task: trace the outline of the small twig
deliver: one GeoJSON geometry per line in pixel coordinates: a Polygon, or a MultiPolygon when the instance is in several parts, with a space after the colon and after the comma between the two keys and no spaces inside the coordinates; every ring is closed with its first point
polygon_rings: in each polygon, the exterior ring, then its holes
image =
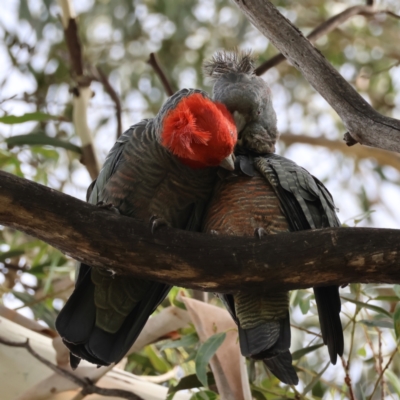
{"type": "Polygon", "coordinates": [[[52,370],[54,372],[73,382],[78,386],[83,388],[82,393],[86,395],[91,394],[98,394],[104,396],[110,397],[112,396],[130,400],[142,400],[144,399],[131,392],[120,389],[113,389],[101,388],[95,385],[88,379],[83,379],[78,377],[72,373],[55,365],[39,354],[30,346],[28,338],[25,342],[14,342],[0,337],[0,344],[6,345],[12,347],[25,348],[32,356],[52,370]]]}
{"type": "Polygon", "coordinates": [[[14,308],[14,312],[24,308],[28,307],[28,308],[40,303],[50,298],[54,298],[60,294],[61,294],[68,291],[74,287],[76,283],[72,282],[71,284],[59,291],[53,293],[49,293],[39,298],[35,299],[28,303],[26,303],[18,307],[14,308]]]}
{"type": "MultiPolygon", "coordinates": [[[[381,331],[377,328],[376,329],[378,333],[378,345],[379,343],[378,350],[378,370],[381,375],[383,370],[382,368],[383,363],[382,348],[382,335],[381,331]]],[[[384,400],[384,380],[383,375],[382,375],[381,384],[381,400],[384,400]]]]}
{"type": "Polygon", "coordinates": [[[299,326],[297,326],[293,324],[291,324],[291,328],[292,327],[301,331],[303,331],[309,334],[313,335],[317,337],[322,338],[322,335],[306,329],[307,328],[303,328],[299,326]]]}
{"type": "MultiPolygon", "coordinates": [[[[400,18],[400,16],[390,11],[384,10],[375,10],[373,6],[373,1],[367,1],[367,5],[363,5],[350,7],[325,21],[315,28],[307,37],[310,42],[314,44],[319,38],[329,33],[335,29],[340,25],[352,17],[358,15],[370,16],[378,14],[386,14],[396,18],[400,18]]],[[[255,71],[256,75],[262,75],[271,68],[282,62],[286,59],[284,55],[280,53],[260,65],[255,71]]]]}
{"type": "MultiPolygon", "coordinates": [[[[354,313],[353,317],[351,318],[352,326],[350,346],[348,360],[347,358],[347,363],[344,358],[345,357],[341,357],[343,367],[345,371],[345,382],[348,388],[349,396],[350,400],[355,400],[354,394],[351,381],[350,374],[350,367],[354,344],[354,338],[356,323],[356,318],[359,313],[361,310],[361,308],[357,306],[354,313]]],[[[359,297],[359,284],[358,286],[357,295],[357,300],[359,297]]]]}
{"type": "Polygon", "coordinates": [[[350,363],[345,361],[344,357],[341,357],[343,367],[345,371],[345,382],[348,388],[348,394],[350,399],[352,400],[356,400],[353,392],[351,379],[349,373],[349,369],[350,363]]]}
{"type": "Polygon", "coordinates": [[[161,81],[168,96],[172,96],[174,94],[175,90],[173,89],[164,72],[160,66],[156,58],[154,53],[150,53],[149,58],[150,59],[146,62],[150,65],[151,65],[155,72],[159,77],[161,81]]]}
{"type": "Polygon", "coordinates": [[[114,102],[116,110],[117,128],[117,139],[122,135],[122,108],[120,100],[118,95],[110,83],[107,77],[100,67],[96,67],[94,70],[95,74],[94,78],[103,84],[106,91],[114,102]]]}
{"type": "Polygon", "coordinates": [[[398,350],[398,349],[397,345],[396,347],[387,363],[380,374],[374,386],[374,388],[371,395],[370,394],[369,400],[372,400],[374,395],[381,380],[382,379],[385,372],[393,360],[394,357],[398,350]]]}

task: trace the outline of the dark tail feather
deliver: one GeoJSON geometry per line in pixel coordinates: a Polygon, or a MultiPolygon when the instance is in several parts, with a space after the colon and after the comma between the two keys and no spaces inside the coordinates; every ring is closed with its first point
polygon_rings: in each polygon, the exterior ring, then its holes
{"type": "Polygon", "coordinates": [[[342,325],[340,319],[341,303],[339,295],[339,286],[328,286],[326,287],[320,287],[314,288],[314,292],[317,306],[323,340],[327,346],[332,364],[336,364],[337,359],[337,355],[342,356],[344,348],[344,342],[342,325]]]}
{"type": "Polygon", "coordinates": [[[56,319],[56,328],[62,338],[66,339],[69,342],[77,344],[85,343],[88,339],[95,323],[96,309],[94,302],[94,286],[91,281],[90,275],[91,269],[89,266],[82,264],[80,267],[79,274],[75,289],[56,319]]]}
{"type": "Polygon", "coordinates": [[[154,282],[150,288],[147,297],[140,301],[128,316],[118,332],[112,334],[104,331],[95,326],[96,310],[94,302],[94,286],[91,280],[90,267],[81,266],[76,288],[57,318],[56,327],[64,342],[73,355],[70,359],[71,367],[77,367],[79,363],[78,359],[83,359],[98,365],[108,365],[121,360],[139,335],[152,312],[154,311],[170,290],[169,286],[154,282]]]}
{"type": "Polygon", "coordinates": [[[242,355],[248,357],[255,356],[264,351],[271,348],[278,340],[280,332],[280,325],[279,321],[273,322],[264,323],[253,328],[249,329],[244,329],[239,326],[238,325],[240,347],[242,355]]]}
{"type": "Polygon", "coordinates": [[[243,356],[243,344],[244,340],[240,335],[245,334],[247,349],[251,348],[256,349],[261,349],[259,352],[251,354],[252,358],[262,360],[269,370],[280,380],[284,383],[296,385],[298,382],[298,377],[292,365],[292,358],[289,350],[291,341],[290,320],[288,312],[286,318],[282,320],[263,324],[256,328],[243,330],[239,326],[239,334],[241,349],[243,356]]]}
{"type": "Polygon", "coordinates": [[[299,381],[297,374],[292,365],[292,357],[289,351],[285,351],[284,353],[281,353],[277,356],[272,358],[264,359],[263,362],[273,375],[275,375],[278,379],[284,383],[292,385],[297,385],[299,381]]]}

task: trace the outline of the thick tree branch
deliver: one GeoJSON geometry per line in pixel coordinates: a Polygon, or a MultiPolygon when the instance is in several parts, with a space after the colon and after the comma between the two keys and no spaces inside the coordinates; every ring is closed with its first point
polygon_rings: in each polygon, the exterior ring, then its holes
{"type": "Polygon", "coordinates": [[[312,86],[318,91],[340,116],[351,135],[359,143],[392,151],[400,152],[400,121],[392,118],[386,117],[377,112],[366,102],[309,41],[302,34],[291,22],[282,15],[269,0],[234,0],[250,20],[271,42],[303,75],[312,86]]]}
{"type": "Polygon", "coordinates": [[[359,228],[337,228],[270,235],[262,240],[244,237],[223,237],[182,231],[164,227],[153,235],[150,231],[148,224],[115,214],[33,182],[19,178],[4,172],[0,172],[0,223],[39,238],[78,260],[96,267],[106,267],[123,274],[128,274],[186,287],[210,291],[229,292],[241,289],[296,289],[326,284],[365,283],[400,283],[400,230],[359,228]]]}
{"type": "MultiPolygon", "coordinates": [[[[372,16],[379,14],[387,14],[398,18],[399,17],[387,10],[379,10],[375,9],[371,2],[364,5],[352,6],[326,20],[314,29],[307,35],[307,39],[313,44],[321,37],[329,33],[335,29],[341,24],[345,22],[352,17],[357,15],[372,16]]],[[[256,75],[262,75],[271,68],[286,60],[285,56],[280,53],[260,65],[255,71],[256,75]]]]}

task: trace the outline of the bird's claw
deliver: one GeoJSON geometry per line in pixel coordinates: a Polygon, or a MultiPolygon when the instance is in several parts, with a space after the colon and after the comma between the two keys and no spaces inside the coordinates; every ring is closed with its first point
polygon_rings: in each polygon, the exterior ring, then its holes
{"type": "Polygon", "coordinates": [[[97,207],[107,210],[109,210],[117,214],[120,214],[119,210],[111,203],[107,203],[103,201],[101,201],[96,204],[97,207]]]}
{"type": "Polygon", "coordinates": [[[167,226],[167,222],[162,218],[161,218],[156,215],[154,215],[150,217],[150,219],[151,233],[154,234],[156,230],[163,226],[167,226]]]}
{"type": "Polygon", "coordinates": [[[268,234],[267,233],[265,229],[260,227],[255,229],[254,234],[256,238],[260,239],[264,236],[268,234]]]}
{"type": "Polygon", "coordinates": [[[210,234],[216,236],[220,235],[219,234],[219,232],[215,230],[210,230],[210,234]]]}

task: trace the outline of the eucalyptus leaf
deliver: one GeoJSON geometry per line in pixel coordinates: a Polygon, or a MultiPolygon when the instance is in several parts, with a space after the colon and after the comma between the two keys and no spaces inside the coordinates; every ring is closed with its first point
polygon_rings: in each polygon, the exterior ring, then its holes
{"type": "Polygon", "coordinates": [[[356,300],[342,296],[342,300],[343,299],[359,306],[362,308],[366,308],[372,311],[374,311],[380,314],[383,314],[391,318],[393,318],[392,317],[391,313],[380,307],[367,303],[356,300]]]}
{"type": "Polygon", "coordinates": [[[207,374],[206,370],[210,360],[215,353],[223,342],[225,340],[226,334],[225,332],[221,332],[213,335],[206,340],[200,347],[197,353],[196,360],[195,358],[196,373],[200,381],[204,387],[208,386],[207,374]]]}
{"type": "Polygon", "coordinates": [[[369,327],[389,328],[393,329],[394,325],[394,324],[392,320],[384,319],[375,319],[371,320],[363,320],[357,321],[369,327]]]}
{"type": "Polygon", "coordinates": [[[82,152],[81,148],[73,144],[56,138],[50,137],[42,133],[32,133],[30,134],[18,135],[7,138],[5,141],[9,147],[26,145],[33,146],[45,146],[45,145],[62,148],[81,154],[82,152]]]}
{"type": "Polygon", "coordinates": [[[59,116],[56,116],[48,114],[41,112],[35,112],[31,113],[27,113],[20,116],[11,115],[7,115],[2,117],[0,117],[0,123],[7,124],[15,124],[33,121],[37,122],[41,122],[51,120],[64,120],[64,118],[59,116]]]}
{"type": "Polygon", "coordinates": [[[170,341],[164,344],[160,349],[160,351],[162,351],[166,349],[182,347],[187,347],[192,346],[197,343],[198,343],[199,339],[197,333],[194,333],[187,335],[182,338],[178,340],[172,341],[170,341]]]}
{"type": "Polygon", "coordinates": [[[320,344],[319,344],[307,347],[296,351],[292,353],[292,358],[293,360],[297,360],[304,356],[305,355],[314,351],[320,348],[325,345],[322,343],[320,344]]]}
{"type": "Polygon", "coordinates": [[[195,393],[190,399],[191,400],[215,400],[219,397],[218,396],[216,393],[209,390],[206,390],[195,393]]]}
{"type": "MultiPolygon", "coordinates": [[[[199,377],[195,374],[191,374],[182,378],[178,383],[177,385],[169,388],[168,393],[176,393],[177,391],[195,388],[202,387],[203,385],[198,378],[199,377]]],[[[214,376],[212,372],[207,372],[207,378],[209,385],[215,384],[215,380],[214,376]]]]}
{"type": "Polygon", "coordinates": [[[397,340],[398,339],[400,338],[400,305],[399,303],[396,307],[393,317],[394,328],[396,336],[397,340]]]}
{"type": "Polygon", "coordinates": [[[4,262],[7,258],[8,259],[15,257],[18,257],[24,254],[25,252],[24,250],[18,249],[13,249],[15,250],[10,250],[6,252],[0,253],[0,262],[4,262]]]}

